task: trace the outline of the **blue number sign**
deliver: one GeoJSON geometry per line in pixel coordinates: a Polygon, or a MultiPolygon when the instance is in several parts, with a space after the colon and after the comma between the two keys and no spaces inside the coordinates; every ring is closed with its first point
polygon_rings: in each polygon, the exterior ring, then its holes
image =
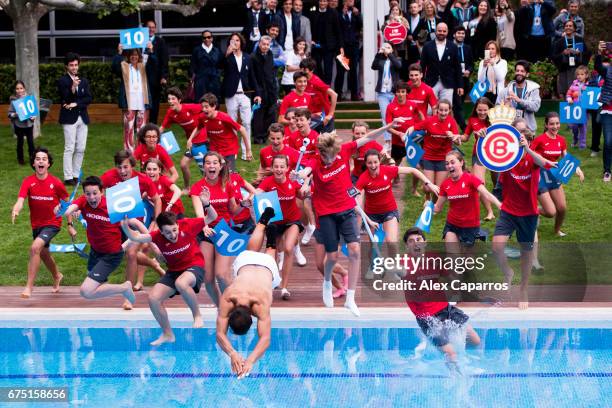
{"type": "Polygon", "coordinates": [[[120,44],[123,49],[131,49],[138,48],[145,49],[149,39],[149,33],[148,28],[135,28],[131,29],[121,30],[119,34],[120,36],[120,44]]]}
{"type": "Polygon", "coordinates": [[[125,216],[130,218],[143,217],[146,215],[137,177],[134,177],[126,181],[120,183],[106,190],[107,205],[110,221],[113,224],[118,222],[125,216]]]}
{"type": "Polygon", "coordinates": [[[210,237],[219,253],[224,256],[236,256],[244,250],[245,250],[250,236],[246,234],[242,234],[235,231],[230,228],[226,221],[222,219],[214,228],[215,234],[210,237]]]}
{"type": "Polygon", "coordinates": [[[563,184],[567,184],[573,175],[580,164],[580,160],[567,152],[566,155],[558,162],[558,166],[550,170],[551,173],[555,179],[563,183],[563,184]]]}
{"type": "Polygon", "coordinates": [[[208,148],[206,144],[201,144],[197,145],[192,145],[191,150],[191,154],[199,168],[202,173],[204,172],[204,157],[207,152],[208,152],[208,148]]]}
{"type": "Polygon", "coordinates": [[[540,171],[540,178],[539,185],[540,189],[543,189],[550,190],[559,186],[560,184],[559,183],[551,172],[551,170],[546,170],[548,169],[541,168],[540,171]]]}
{"type": "Polygon", "coordinates": [[[577,124],[582,124],[586,122],[586,113],[585,109],[582,105],[578,103],[572,104],[565,102],[561,102],[559,109],[560,119],[560,123],[577,124]]]}
{"type": "Polygon", "coordinates": [[[407,161],[412,167],[416,167],[424,154],[424,150],[416,143],[409,136],[406,145],[406,155],[407,161]]]}
{"type": "Polygon", "coordinates": [[[597,87],[587,87],[581,94],[580,103],[584,109],[598,109],[600,105],[598,102],[601,92],[601,88],[597,87]]]}
{"type": "Polygon", "coordinates": [[[66,253],[79,252],[79,251],[83,252],[86,245],[85,243],[78,243],[76,244],[50,244],[49,248],[50,252],[59,253],[66,253]]]}
{"type": "Polygon", "coordinates": [[[424,209],[416,223],[415,226],[420,229],[427,233],[429,233],[431,225],[433,215],[433,211],[434,205],[432,201],[427,201],[426,205],[424,209]]]}
{"type": "Polygon", "coordinates": [[[160,144],[162,145],[169,155],[171,155],[179,151],[180,147],[172,131],[167,131],[162,134],[160,140],[160,144]]]}
{"type": "Polygon", "coordinates": [[[24,121],[30,118],[38,116],[39,111],[36,99],[33,95],[28,95],[13,101],[12,104],[18,116],[20,121],[24,121]]]}
{"type": "Polygon", "coordinates": [[[254,196],[254,209],[257,222],[265,209],[265,208],[270,207],[274,208],[275,215],[271,218],[271,222],[283,220],[283,214],[281,209],[277,191],[275,190],[268,192],[259,194],[254,196]]]}
{"type": "Polygon", "coordinates": [[[483,82],[479,82],[481,81],[476,82],[469,94],[471,99],[473,103],[476,103],[476,101],[485,95],[490,86],[488,79],[484,79],[486,80],[483,82]]]}

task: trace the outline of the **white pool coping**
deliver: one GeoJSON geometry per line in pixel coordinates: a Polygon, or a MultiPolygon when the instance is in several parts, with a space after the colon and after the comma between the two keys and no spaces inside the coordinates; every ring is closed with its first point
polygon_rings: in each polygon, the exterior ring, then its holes
{"type": "MultiPolygon", "coordinates": [[[[474,327],[493,328],[612,328],[612,308],[595,307],[591,308],[582,307],[578,308],[540,307],[522,310],[515,308],[485,308],[475,307],[464,309],[474,327]]],[[[143,308],[126,311],[115,308],[0,308],[0,327],[158,327],[149,309],[143,308]]],[[[273,327],[282,328],[337,327],[417,327],[415,318],[408,308],[360,308],[361,317],[355,317],[344,307],[326,308],[272,308],[273,327]]],[[[189,327],[192,320],[191,314],[187,308],[170,308],[168,311],[173,327],[189,327]]],[[[216,309],[211,307],[201,307],[206,329],[213,327],[216,317],[216,309]]]]}

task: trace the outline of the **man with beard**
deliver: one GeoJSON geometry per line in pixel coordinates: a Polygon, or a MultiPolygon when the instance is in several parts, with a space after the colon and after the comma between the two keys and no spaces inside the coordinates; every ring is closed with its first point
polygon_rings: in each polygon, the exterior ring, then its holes
{"type": "Polygon", "coordinates": [[[422,68],[425,73],[425,83],[433,88],[435,94],[438,99],[445,99],[452,101],[454,88],[458,95],[462,97],[464,93],[461,66],[459,60],[459,55],[457,47],[453,42],[447,40],[448,30],[448,26],[444,23],[439,23],[436,28],[436,40],[427,42],[423,48],[421,56],[421,64],[422,68]]]}
{"type": "Polygon", "coordinates": [[[532,132],[536,131],[537,125],[535,117],[535,113],[540,109],[541,101],[539,90],[540,86],[536,82],[528,80],[530,65],[529,61],[520,60],[515,63],[515,80],[510,82],[507,86],[498,93],[496,104],[508,104],[516,109],[516,118],[523,118],[526,120],[528,127],[532,132]]]}

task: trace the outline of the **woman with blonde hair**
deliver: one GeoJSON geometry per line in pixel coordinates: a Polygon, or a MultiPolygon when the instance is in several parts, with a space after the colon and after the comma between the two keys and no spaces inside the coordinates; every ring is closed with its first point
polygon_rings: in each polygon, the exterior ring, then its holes
{"type": "Polygon", "coordinates": [[[508,70],[507,61],[501,58],[500,48],[498,43],[495,41],[489,41],[486,45],[484,57],[479,63],[478,74],[478,81],[481,82],[489,81],[489,87],[484,96],[490,100],[495,101],[500,91],[505,88],[505,80],[508,70]]]}

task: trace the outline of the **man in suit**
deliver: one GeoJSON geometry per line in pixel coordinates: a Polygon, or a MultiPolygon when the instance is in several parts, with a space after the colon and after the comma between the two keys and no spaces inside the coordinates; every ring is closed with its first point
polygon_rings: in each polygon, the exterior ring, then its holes
{"type": "MultiPolygon", "coordinates": [[[[360,100],[360,92],[358,70],[360,58],[359,47],[360,33],[363,26],[362,18],[359,9],[355,8],[355,0],[343,0],[343,8],[340,17],[340,26],[343,39],[345,56],[349,59],[348,83],[347,86],[351,94],[351,100],[356,101],[360,100]]],[[[341,64],[336,64],[337,70],[334,89],[341,98],[345,78],[347,72],[341,64]]]]}
{"type": "Polygon", "coordinates": [[[206,93],[214,93],[219,99],[220,95],[220,77],[219,68],[223,59],[223,55],[219,48],[215,47],[213,43],[213,34],[208,30],[202,31],[202,44],[195,47],[192,53],[190,67],[190,72],[194,77],[195,99],[196,103],[206,93]]]}
{"type": "Polygon", "coordinates": [[[262,9],[262,0],[251,0],[247,7],[247,20],[242,31],[242,35],[246,40],[246,50],[252,50],[255,44],[266,31],[266,20],[263,16],[264,13],[262,9]]]}
{"type": "Polygon", "coordinates": [[[273,23],[280,25],[281,24],[280,19],[281,19],[279,11],[277,8],[278,4],[278,0],[267,0],[265,3],[266,7],[263,11],[263,15],[265,26],[266,27],[273,23]]]}
{"type": "Polygon", "coordinates": [[[306,52],[310,54],[312,45],[312,39],[311,24],[309,18],[303,15],[303,0],[293,0],[293,9],[295,13],[299,16],[300,20],[300,34],[299,36],[305,39],[307,48],[306,47],[306,52]]]}
{"type": "Polygon", "coordinates": [[[319,8],[313,13],[311,18],[313,42],[313,46],[312,55],[317,62],[318,71],[317,73],[328,85],[332,85],[333,66],[337,53],[344,55],[344,49],[343,38],[341,33],[337,11],[328,7],[328,0],[319,0],[319,8]]]}
{"type": "MultiPolygon", "coordinates": [[[[472,51],[470,45],[465,44],[466,29],[461,25],[456,26],[454,34],[455,44],[457,46],[459,61],[461,65],[462,77],[461,85],[464,90],[470,89],[469,77],[474,68],[474,60],[472,51]]],[[[455,90],[453,97],[453,115],[458,125],[462,131],[465,130],[466,125],[463,112],[463,104],[465,97],[460,95],[455,90]]]]}
{"type": "Polygon", "coordinates": [[[300,33],[300,18],[297,14],[293,12],[293,0],[283,0],[283,10],[280,16],[280,31],[278,41],[287,53],[293,49],[293,44],[296,38],[298,38],[300,33]]]}
{"type": "MultiPolygon", "coordinates": [[[[248,95],[253,93],[255,88],[253,76],[251,68],[250,56],[242,52],[245,46],[245,39],[238,33],[231,34],[224,62],[224,77],[222,85],[222,90],[225,100],[227,112],[234,121],[238,121],[238,113],[240,113],[240,117],[242,124],[245,128],[249,139],[251,138],[251,121],[252,117],[251,108],[251,101],[248,95]]],[[[246,146],[241,141],[242,160],[246,160],[246,146]]],[[[254,103],[261,103],[261,97],[255,94],[254,103]]]]}
{"type": "Polygon", "coordinates": [[[81,169],[86,147],[89,119],[87,108],[92,101],[92,97],[87,79],[78,76],[80,55],[70,52],[64,58],[66,73],[56,82],[61,99],[60,106],[59,122],[62,126],[65,140],[63,160],[64,184],[69,185],[76,185],[81,169]]]}
{"type": "Polygon", "coordinates": [[[149,40],[153,46],[153,50],[151,53],[147,47],[144,54],[153,54],[156,58],[151,60],[156,62],[146,64],[146,70],[149,89],[151,94],[151,98],[149,114],[149,122],[157,123],[158,119],[161,94],[162,87],[166,85],[168,76],[168,61],[169,59],[167,46],[163,38],[156,35],[156,24],[154,20],[150,20],[145,23],[149,31],[149,40]]]}
{"type": "Polygon", "coordinates": [[[256,49],[251,55],[251,69],[254,81],[255,90],[255,94],[261,97],[261,108],[255,111],[253,119],[253,135],[254,143],[259,144],[264,144],[267,137],[267,128],[276,120],[277,114],[277,104],[279,89],[275,74],[276,70],[274,66],[274,58],[270,49],[272,38],[266,34],[260,40],[256,49]]]}
{"type": "Polygon", "coordinates": [[[447,40],[448,28],[445,23],[439,23],[436,27],[436,37],[435,41],[429,41],[424,45],[421,56],[421,65],[425,73],[425,83],[433,88],[435,94],[438,100],[445,99],[449,101],[453,101],[453,93],[456,88],[457,95],[461,97],[464,93],[461,68],[459,60],[457,46],[451,41],[447,40]]]}

